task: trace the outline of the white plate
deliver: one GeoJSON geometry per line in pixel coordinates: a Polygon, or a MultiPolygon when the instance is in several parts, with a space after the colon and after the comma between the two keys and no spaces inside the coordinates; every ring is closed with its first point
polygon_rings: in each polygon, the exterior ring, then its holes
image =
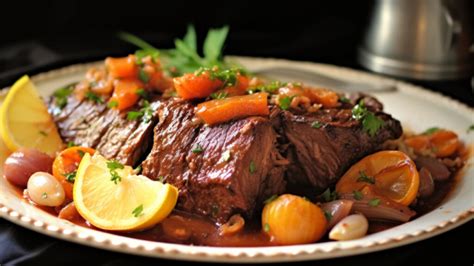
{"type": "MultiPolygon", "coordinates": [[[[147,256],[197,261],[230,262],[275,262],[330,258],[371,252],[403,245],[431,237],[454,228],[474,218],[474,160],[472,155],[459,178],[458,183],[439,208],[417,219],[385,231],[369,235],[361,239],[350,241],[317,243],[313,244],[277,247],[241,248],[226,248],[191,246],[147,241],[119,236],[82,227],[57,218],[38,209],[21,200],[4,178],[0,178],[0,216],[17,224],[50,236],[86,245],[115,251],[147,256]]],[[[379,83],[395,83],[398,88],[398,92],[374,94],[384,103],[386,111],[401,121],[404,127],[419,131],[434,126],[445,127],[456,131],[464,142],[468,143],[472,152],[474,132],[467,133],[468,126],[474,123],[474,110],[462,104],[443,96],[406,83],[358,71],[327,65],[271,59],[263,59],[238,57],[234,58],[252,70],[270,66],[284,66],[316,71],[350,80],[379,83]]],[[[68,67],[33,76],[33,80],[45,97],[51,94],[53,90],[62,86],[82,79],[86,70],[92,64],[85,64],[68,67]]],[[[4,161],[7,151],[4,145],[0,142],[0,162],[4,161]]]]}

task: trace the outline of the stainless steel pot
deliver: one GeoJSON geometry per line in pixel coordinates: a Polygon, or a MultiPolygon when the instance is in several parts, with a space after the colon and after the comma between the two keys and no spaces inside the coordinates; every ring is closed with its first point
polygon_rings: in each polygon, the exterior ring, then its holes
{"type": "Polygon", "coordinates": [[[449,1],[437,0],[376,0],[370,23],[358,53],[359,61],[362,65],[373,71],[401,77],[426,80],[454,79],[472,76],[474,71],[474,41],[471,8],[468,0],[453,0],[449,1]]]}

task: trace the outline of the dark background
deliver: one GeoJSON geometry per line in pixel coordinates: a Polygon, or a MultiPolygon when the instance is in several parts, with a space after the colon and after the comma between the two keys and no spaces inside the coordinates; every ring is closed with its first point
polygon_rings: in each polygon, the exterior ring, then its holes
{"type": "MultiPolygon", "coordinates": [[[[361,69],[356,60],[356,50],[371,12],[373,1],[287,1],[279,3],[275,1],[258,2],[254,1],[216,1],[206,3],[202,1],[155,1],[151,2],[133,1],[124,3],[91,1],[8,1],[2,0],[0,4],[0,88],[9,85],[23,74],[33,74],[71,64],[101,59],[110,55],[124,55],[133,51],[133,47],[115,38],[117,30],[128,31],[141,37],[160,48],[172,48],[174,38],[181,37],[185,32],[187,24],[193,23],[196,27],[200,44],[209,28],[230,25],[230,33],[225,49],[226,54],[266,57],[275,57],[326,63],[361,69]]],[[[21,262],[38,265],[75,263],[90,264],[125,265],[138,263],[151,264],[163,263],[163,261],[113,253],[77,245],[53,239],[27,230],[0,219],[0,263],[16,264],[21,262]]],[[[348,263],[354,265],[397,265],[418,263],[429,264],[450,263],[456,265],[473,265],[472,248],[463,243],[468,235],[472,237],[474,221],[457,229],[425,241],[396,249],[348,258],[318,262],[319,265],[339,265],[348,263]]],[[[410,81],[454,98],[474,107],[474,100],[469,78],[460,80],[433,82],[410,81]]]]}

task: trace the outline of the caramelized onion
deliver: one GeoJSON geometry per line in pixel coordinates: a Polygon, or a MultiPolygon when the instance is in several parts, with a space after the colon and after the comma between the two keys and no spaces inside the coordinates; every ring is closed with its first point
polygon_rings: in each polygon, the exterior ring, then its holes
{"type": "Polygon", "coordinates": [[[240,214],[236,214],[229,218],[227,222],[219,227],[219,234],[222,235],[233,235],[243,230],[245,224],[245,220],[242,218],[240,214]]]}
{"type": "Polygon", "coordinates": [[[6,179],[10,182],[14,184],[23,188],[27,187],[28,180],[33,173],[38,172],[44,172],[51,173],[53,160],[50,156],[34,149],[29,149],[23,148],[11,154],[6,160],[4,166],[4,174],[6,179]]]}
{"type": "Polygon", "coordinates": [[[354,202],[350,200],[346,200],[342,199],[344,200],[337,200],[325,203],[321,205],[321,207],[325,213],[329,216],[327,228],[330,229],[340,221],[344,218],[349,215],[352,209],[353,203],[354,202]]]}
{"type": "Polygon", "coordinates": [[[421,156],[417,158],[415,162],[418,168],[425,168],[431,173],[433,180],[438,181],[442,181],[447,180],[450,176],[450,172],[448,168],[441,162],[438,159],[430,157],[421,156]]]}
{"type": "Polygon", "coordinates": [[[408,207],[383,197],[372,195],[364,194],[362,198],[358,200],[354,199],[354,194],[341,194],[341,199],[348,199],[354,201],[352,208],[352,213],[360,213],[364,215],[367,219],[372,220],[386,221],[401,222],[408,222],[416,213],[410,209],[408,207]],[[374,200],[378,200],[375,207],[374,200]]]}

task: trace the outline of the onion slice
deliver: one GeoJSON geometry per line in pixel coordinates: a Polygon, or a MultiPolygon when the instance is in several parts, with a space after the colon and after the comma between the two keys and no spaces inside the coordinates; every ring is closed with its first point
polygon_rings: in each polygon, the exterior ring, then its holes
{"type": "Polygon", "coordinates": [[[350,200],[343,199],[341,200],[336,200],[322,204],[321,207],[328,217],[328,223],[327,228],[330,229],[340,221],[344,218],[349,215],[352,209],[354,201],[350,200]]]}

